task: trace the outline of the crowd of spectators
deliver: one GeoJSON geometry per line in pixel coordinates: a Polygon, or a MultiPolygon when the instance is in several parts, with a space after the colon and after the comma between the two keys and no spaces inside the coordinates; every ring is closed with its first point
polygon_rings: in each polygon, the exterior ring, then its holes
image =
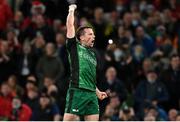
{"type": "Polygon", "coordinates": [[[75,27],[87,25],[93,27],[96,35],[95,48],[97,55],[98,62],[97,79],[97,86],[101,91],[106,91],[109,97],[103,101],[99,101],[100,113],[100,120],[119,120],[123,121],[132,120],[144,120],[148,121],[153,120],[171,121],[180,120],[180,2],[177,0],[66,0],[19,0],[15,2],[17,5],[16,11],[12,11],[9,3],[5,0],[0,0],[0,120],[12,120],[16,121],[31,120],[37,120],[41,121],[46,120],[62,120],[64,112],[66,93],[68,87],[70,72],[65,42],[66,38],[66,28],[65,23],[69,4],[76,3],[78,7],[76,14],[75,27]]]}

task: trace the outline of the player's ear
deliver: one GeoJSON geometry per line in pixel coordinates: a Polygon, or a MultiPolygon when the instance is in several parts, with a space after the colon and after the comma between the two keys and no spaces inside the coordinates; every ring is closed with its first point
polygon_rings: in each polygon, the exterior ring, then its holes
{"type": "Polygon", "coordinates": [[[80,37],[80,40],[84,40],[84,36],[82,34],[80,37]]]}

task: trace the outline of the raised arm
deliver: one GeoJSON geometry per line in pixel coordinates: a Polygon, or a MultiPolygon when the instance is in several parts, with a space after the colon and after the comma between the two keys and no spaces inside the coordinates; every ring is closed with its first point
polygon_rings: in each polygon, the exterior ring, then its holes
{"type": "Polygon", "coordinates": [[[67,32],[66,36],[68,37],[66,38],[71,38],[75,37],[75,33],[74,20],[74,12],[77,7],[75,4],[73,4],[69,6],[69,11],[66,22],[67,32]]]}

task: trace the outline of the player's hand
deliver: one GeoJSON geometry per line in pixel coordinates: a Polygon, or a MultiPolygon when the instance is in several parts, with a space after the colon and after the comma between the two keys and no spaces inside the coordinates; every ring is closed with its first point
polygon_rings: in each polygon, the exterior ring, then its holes
{"type": "Polygon", "coordinates": [[[71,11],[75,11],[75,10],[77,7],[77,5],[75,4],[71,4],[69,7],[69,13],[71,11]]]}
{"type": "Polygon", "coordinates": [[[103,92],[99,91],[98,93],[97,91],[97,97],[101,100],[102,100],[108,97],[109,96],[105,93],[107,92],[103,92]]]}

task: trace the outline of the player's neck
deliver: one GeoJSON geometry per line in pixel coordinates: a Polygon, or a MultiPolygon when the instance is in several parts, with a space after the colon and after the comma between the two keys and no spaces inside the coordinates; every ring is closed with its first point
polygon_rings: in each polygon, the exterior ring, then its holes
{"type": "Polygon", "coordinates": [[[80,45],[86,48],[90,48],[82,42],[80,42],[80,45]]]}

